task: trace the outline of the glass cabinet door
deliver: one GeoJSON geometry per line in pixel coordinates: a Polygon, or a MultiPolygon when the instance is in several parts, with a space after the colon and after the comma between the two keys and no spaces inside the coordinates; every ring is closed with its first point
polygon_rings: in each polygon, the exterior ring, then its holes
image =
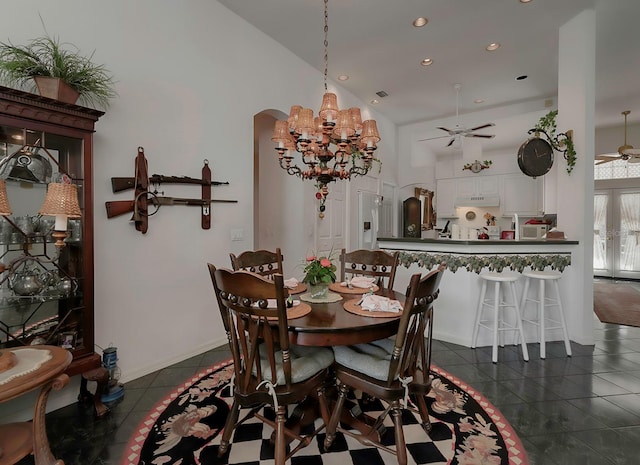
{"type": "Polygon", "coordinates": [[[86,314],[93,314],[86,309],[85,260],[83,234],[85,215],[83,137],[2,124],[0,128],[0,179],[5,181],[7,199],[11,212],[0,217],[0,269],[4,269],[0,275],[0,347],[35,344],[58,345],[79,353],[93,350],[93,331],[87,331],[86,314]],[[81,218],[68,218],[63,246],[57,246],[53,234],[56,218],[39,213],[45,199],[49,184],[58,182],[76,185],[81,218]]]}

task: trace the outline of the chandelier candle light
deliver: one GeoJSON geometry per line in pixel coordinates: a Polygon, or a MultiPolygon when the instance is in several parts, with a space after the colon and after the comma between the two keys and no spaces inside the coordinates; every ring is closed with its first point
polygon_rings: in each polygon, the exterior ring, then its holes
{"type": "Polygon", "coordinates": [[[276,144],[280,166],[290,175],[295,175],[303,179],[312,179],[316,181],[316,197],[320,202],[319,217],[324,218],[325,202],[328,191],[327,185],[331,182],[367,174],[374,159],[373,154],[380,139],[375,119],[362,121],[360,109],[356,107],[340,110],[338,106],[336,94],[327,92],[328,48],[328,14],[327,10],[328,0],[324,0],[324,93],[321,107],[318,116],[314,117],[313,110],[299,105],[292,106],[288,119],[276,121],[272,139],[276,144]],[[300,153],[306,169],[293,163],[294,152],[300,153]]]}

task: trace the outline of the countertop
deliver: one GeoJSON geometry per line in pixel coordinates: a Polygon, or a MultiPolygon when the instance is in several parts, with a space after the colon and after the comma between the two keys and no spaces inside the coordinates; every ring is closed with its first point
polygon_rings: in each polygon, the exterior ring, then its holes
{"type": "Polygon", "coordinates": [[[580,241],[570,240],[496,240],[463,240],[441,239],[424,238],[394,237],[382,237],[377,239],[378,241],[419,244],[435,244],[466,245],[481,246],[485,245],[490,246],[497,246],[495,245],[510,247],[508,246],[537,245],[577,245],[580,241]]]}

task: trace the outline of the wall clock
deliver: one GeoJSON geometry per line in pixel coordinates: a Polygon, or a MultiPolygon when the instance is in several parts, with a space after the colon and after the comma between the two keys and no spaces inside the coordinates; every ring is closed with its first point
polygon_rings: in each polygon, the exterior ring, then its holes
{"type": "Polygon", "coordinates": [[[553,148],[549,142],[539,137],[533,137],[524,142],[519,149],[517,158],[519,167],[524,174],[531,177],[541,176],[549,172],[554,162],[553,148]]]}

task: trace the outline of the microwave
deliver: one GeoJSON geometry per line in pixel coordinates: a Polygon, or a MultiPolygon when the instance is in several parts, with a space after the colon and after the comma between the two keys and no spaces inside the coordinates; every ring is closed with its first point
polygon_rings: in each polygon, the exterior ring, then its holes
{"type": "Polygon", "coordinates": [[[548,230],[548,224],[525,224],[520,226],[520,240],[539,240],[544,239],[546,234],[548,230]]]}

